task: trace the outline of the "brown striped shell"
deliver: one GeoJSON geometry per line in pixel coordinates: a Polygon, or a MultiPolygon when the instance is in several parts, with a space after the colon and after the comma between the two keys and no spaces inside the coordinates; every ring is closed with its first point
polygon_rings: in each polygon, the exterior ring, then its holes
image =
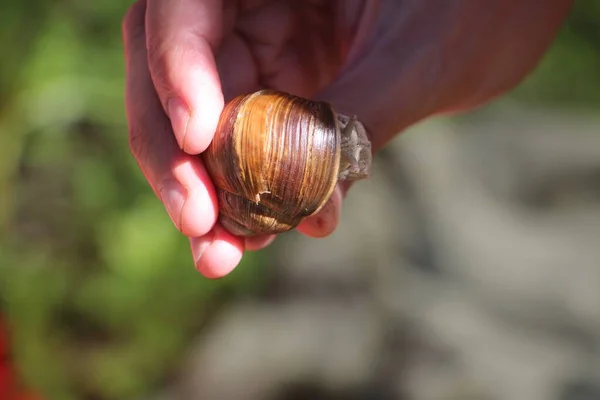
{"type": "Polygon", "coordinates": [[[213,141],[201,156],[217,190],[220,223],[232,233],[242,236],[279,233],[295,228],[303,219],[318,212],[330,198],[338,181],[342,179],[362,179],[370,174],[370,146],[361,124],[356,121],[352,129],[343,129],[351,119],[336,114],[329,104],[305,99],[280,92],[265,90],[237,97],[224,106],[213,141]],[[346,134],[351,130],[355,132],[353,136],[346,134]]]}

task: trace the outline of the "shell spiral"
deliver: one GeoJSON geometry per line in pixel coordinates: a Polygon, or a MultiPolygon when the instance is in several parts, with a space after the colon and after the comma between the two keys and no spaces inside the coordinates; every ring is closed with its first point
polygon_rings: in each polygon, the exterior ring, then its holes
{"type": "Polygon", "coordinates": [[[305,99],[276,91],[266,90],[240,96],[227,103],[222,112],[216,132],[211,144],[202,156],[208,172],[216,188],[219,205],[219,219],[222,225],[233,234],[244,236],[285,232],[294,228],[306,217],[318,212],[331,196],[337,182],[340,160],[340,132],[335,113],[329,104],[305,99]]]}

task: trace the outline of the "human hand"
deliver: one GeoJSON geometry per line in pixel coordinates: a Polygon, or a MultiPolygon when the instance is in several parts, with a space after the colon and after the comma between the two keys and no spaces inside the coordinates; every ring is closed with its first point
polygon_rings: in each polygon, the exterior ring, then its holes
{"type": "MultiPolygon", "coordinates": [[[[353,10],[348,1],[300,2],[295,1],[263,2],[203,1],[198,0],[168,1],[138,1],[131,9],[124,22],[124,33],[127,61],[127,114],[130,125],[130,146],[145,176],[181,232],[189,237],[197,268],[207,277],[218,277],[227,274],[238,264],[244,250],[253,250],[266,247],[275,237],[238,238],[225,231],[217,222],[218,208],[214,188],[200,159],[193,156],[204,151],[211,141],[223,103],[237,95],[268,87],[281,90],[305,97],[312,97],[332,82],[352,52],[352,41],[358,41],[351,28],[360,16],[363,2],[355,2],[353,10]],[[340,13],[342,3],[347,7],[345,13],[340,13]]],[[[319,214],[303,222],[297,229],[312,238],[327,236],[336,228],[343,194],[341,186],[319,214]]],[[[376,15],[372,10],[371,23],[376,15]]]]}
{"type": "MultiPolygon", "coordinates": [[[[244,251],[263,248],[273,241],[274,236],[245,239],[231,235],[217,223],[218,206],[213,185],[199,157],[194,156],[205,150],[212,139],[224,102],[237,95],[267,87],[329,102],[342,114],[356,115],[370,133],[374,152],[404,129],[427,116],[472,108],[513,87],[533,68],[551,41],[571,2],[564,0],[496,0],[484,3],[464,0],[449,3],[439,0],[305,0],[139,0],[128,11],[123,24],[127,74],[126,105],[131,150],[147,180],[164,205],[177,228],[189,238],[196,268],[208,278],[225,276],[239,263],[244,251]]],[[[328,204],[319,214],[304,221],[297,229],[310,237],[325,237],[337,227],[345,187],[339,187],[328,204]]]]}

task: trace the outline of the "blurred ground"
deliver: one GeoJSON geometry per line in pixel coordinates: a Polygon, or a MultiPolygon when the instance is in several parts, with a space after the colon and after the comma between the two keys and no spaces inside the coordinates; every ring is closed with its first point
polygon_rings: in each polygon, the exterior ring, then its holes
{"type": "Polygon", "coordinates": [[[191,393],[203,393],[203,398],[288,399],[290,384],[317,384],[321,387],[296,398],[448,400],[452,399],[561,400],[595,399],[600,397],[600,248],[596,245],[600,232],[600,117],[527,111],[506,106],[470,121],[453,123],[436,121],[414,128],[392,144],[379,159],[376,178],[355,188],[345,206],[343,223],[332,237],[317,242],[294,235],[282,237],[272,262],[277,266],[277,289],[255,303],[244,302],[229,307],[199,341],[181,383],[186,395],[174,399],[194,398],[191,393]]]}
{"type": "Polygon", "coordinates": [[[378,156],[375,177],[354,187],[345,204],[343,222],[333,237],[317,241],[292,233],[281,236],[269,251],[250,255],[233,275],[218,282],[206,281],[193,269],[186,239],[180,237],[146,185],[128,152],[123,111],[123,78],[119,23],[127,5],[119,2],[9,1],[0,14],[0,44],[7,54],[0,66],[0,304],[13,336],[12,357],[23,381],[49,399],[163,399],[167,400],[224,399],[575,400],[600,399],[600,120],[600,2],[580,1],[556,44],[535,73],[509,96],[467,117],[429,121],[406,132],[378,156]]]}

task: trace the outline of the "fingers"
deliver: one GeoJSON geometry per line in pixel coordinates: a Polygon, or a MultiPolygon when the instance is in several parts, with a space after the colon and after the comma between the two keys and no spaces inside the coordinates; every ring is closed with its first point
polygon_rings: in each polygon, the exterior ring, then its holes
{"type": "Polygon", "coordinates": [[[196,269],[207,278],[212,279],[222,278],[232,272],[241,260],[244,250],[244,242],[242,238],[233,235],[224,229],[220,224],[216,224],[211,232],[202,237],[190,238],[190,244],[196,269]]]}
{"type": "MultiPolygon", "coordinates": [[[[203,237],[190,239],[196,269],[206,277],[212,279],[222,278],[232,272],[241,260],[244,250],[253,251],[259,250],[268,246],[276,239],[276,235],[270,235],[242,238],[233,235],[226,231],[221,225],[217,224],[211,232],[203,237]]],[[[329,236],[337,227],[339,220],[343,195],[343,188],[339,185],[328,202],[318,214],[305,220],[296,229],[309,237],[318,238],[329,236]]]]}
{"type": "Polygon", "coordinates": [[[223,104],[223,97],[214,56],[221,39],[223,19],[222,1],[218,0],[148,0],[146,23],[148,58],[151,75],[163,107],[170,119],[177,143],[188,154],[198,154],[205,150],[212,139],[223,104]]]}
{"type": "Polygon", "coordinates": [[[145,21],[147,12],[146,1],[142,0],[134,4],[126,15],[123,24],[123,35],[125,50],[127,83],[126,88],[126,110],[129,126],[131,150],[148,182],[163,202],[172,220],[181,232],[190,237],[190,244],[196,268],[207,278],[219,278],[228,274],[238,265],[245,250],[257,250],[265,247],[275,239],[274,235],[243,239],[230,234],[219,225],[215,225],[217,214],[217,202],[213,186],[200,159],[184,152],[179,145],[180,139],[173,135],[173,128],[163,109],[163,104],[156,92],[148,65],[148,57],[145,21]]]}
{"type": "Polygon", "coordinates": [[[266,247],[272,243],[276,239],[276,235],[266,235],[262,236],[251,237],[245,238],[245,249],[251,251],[255,251],[260,250],[266,247]]]}
{"type": "Polygon", "coordinates": [[[162,109],[160,102],[157,96],[148,70],[144,21],[146,1],[139,1],[130,9],[123,22],[123,34],[126,63],[126,111],[129,128],[129,139],[131,150],[142,172],[157,195],[163,202],[173,222],[182,233],[188,236],[203,236],[212,229],[217,217],[217,200],[213,186],[206,171],[199,158],[184,153],[178,146],[173,136],[169,121],[162,109]]]}
{"type": "Polygon", "coordinates": [[[322,238],[330,235],[334,232],[338,225],[341,213],[341,209],[343,198],[343,189],[339,184],[334,191],[333,195],[322,209],[315,215],[308,218],[301,223],[297,228],[298,231],[307,236],[315,238],[322,238]]]}

